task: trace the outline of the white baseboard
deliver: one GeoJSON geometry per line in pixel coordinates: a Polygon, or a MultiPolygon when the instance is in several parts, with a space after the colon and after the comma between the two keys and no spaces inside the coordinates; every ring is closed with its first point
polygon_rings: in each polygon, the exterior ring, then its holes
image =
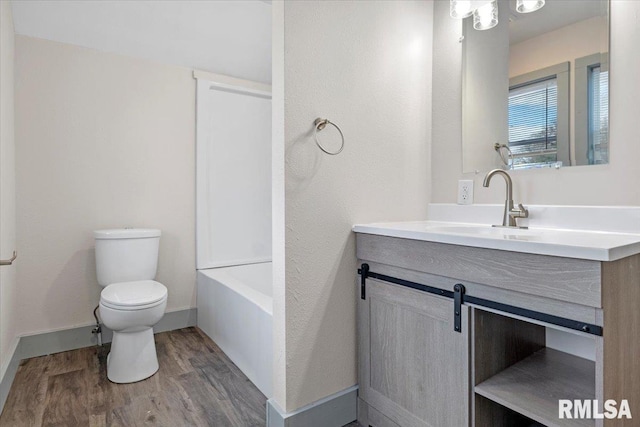
{"type": "Polygon", "coordinates": [[[358,386],[355,385],[344,390],[326,397],[303,407],[293,412],[285,413],[271,398],[267,402],[267,427],[341,427],[357,419],[357,394],[358,386]]]}

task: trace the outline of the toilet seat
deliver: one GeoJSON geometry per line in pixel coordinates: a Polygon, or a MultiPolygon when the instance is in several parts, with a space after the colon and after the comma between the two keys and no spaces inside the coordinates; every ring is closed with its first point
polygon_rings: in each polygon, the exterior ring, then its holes
{"type": "Polygon", "coordinates": [[[102,290],[101,295],[100,304],[115,310],[141,310],[153,307],[163,303],[167,297],[167,288],[159,282],[147,280],[135,281],[115,283],[107,286],[102,290]]]}

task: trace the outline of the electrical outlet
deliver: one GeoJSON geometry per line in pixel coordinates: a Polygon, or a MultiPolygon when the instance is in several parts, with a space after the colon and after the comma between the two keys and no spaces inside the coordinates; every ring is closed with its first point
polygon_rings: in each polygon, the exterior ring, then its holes
{"type": "Polygon", "coordinates": [[[473,203],[473,186],[474,180],[459,180],[458,189],[457,203],[461,205],[469,205],[473,203]]]}

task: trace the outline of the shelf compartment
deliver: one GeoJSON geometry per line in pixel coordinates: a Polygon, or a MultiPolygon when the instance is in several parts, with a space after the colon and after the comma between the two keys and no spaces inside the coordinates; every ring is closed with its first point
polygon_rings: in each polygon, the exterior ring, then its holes
{"type": "Polygon", "coordinates": [[[513,365],[475,386],[475,393],[547,426],[554,427],[577,426],[595,426],[595,420],[574,420],[558,418],[558,399],[595,399],[595,362],[548,348],[543,348],[530,356],[513,365]]]}

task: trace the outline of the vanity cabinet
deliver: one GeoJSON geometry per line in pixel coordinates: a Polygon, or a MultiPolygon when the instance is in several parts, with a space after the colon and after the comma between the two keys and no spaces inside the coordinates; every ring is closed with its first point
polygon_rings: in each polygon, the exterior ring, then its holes
{"type": "MultiPolygon", "coordinates": [[[[608,262],[455,245],[357,232],[357,254],[360,265],[366,264],[370,270],[364,285],[364,298],[358,299],[359,381],[358,420],[363,427],[457,427],[570,426],[623,427],[640,425],[640,261],[640,254],[608,262]],[[623,398],[628,401],[634,419],[559,419],[558,399],[615,400],[619,408],[623,398]],[[568,331],[590,345],[595,356],[589,360],[547,345],[548,330],[568,331]],[[455,284],[463,284],[466,294],[460,309],[460,331],[454,330],[455,305],[452,297],[455,284]]],[[[358,275],[358,291],[362,292],[361,275],[358,275]]]]}
{"type": "MultiPolygon", "coordinates": [[[[366,286],[366,298],[360,301],[358,312],[360,331],[359,337],[360,357],[359,362],[360,398],[402,427],[459,427],[468,424],[469,390],[469,327],[463,327],[463,333],[454,332],[453,317],[453,302],[449,299],[375,280],[368,280],[366,286]]],[[[468,307],[462,307],[462,322],[468,324],[468,307]]]]}

